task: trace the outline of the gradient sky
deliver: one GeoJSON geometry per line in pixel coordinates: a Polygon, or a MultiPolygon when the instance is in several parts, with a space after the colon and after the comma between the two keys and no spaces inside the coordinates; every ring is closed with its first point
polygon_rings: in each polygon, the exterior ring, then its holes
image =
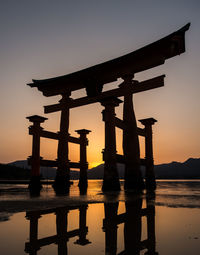
{"type": "MultiPolygon", "coordinates": [[[[200,157],[200,80],[199,76],[200,70],[200,1],[196,0],[165,1],[151,0],[128,1],[109,0],[94,1],[28,0],[0,0],[0,7],[0,114],[1,118],[0,133],[0,162],[6,163],[17,160],[24,159],[31,154],[31,138],[28,134],[29,123],[24,117],[35,114],[44,115],[43,106],[53,103],[57,103],[60,97],[45,98],[37,89],[32,89],[25,85],[33,79],[43,79],[66,74],[121,56],[155,41],[177,30],[191,21],[191,28],[186,34],[186,53],[168,60],[161,66],[136,75],[135,79],[142,80],[166,73],[165,86],[151,91],[143,92],[134,96],[134,104],[137,119],[153,117],[159,121],[154,127],[154,156],[156,164],[174,161],[184,161],[190,157],[200,157]]],[[[104,124],[101,120],[101,112],[103,108],[98,104],[91,105],[71,110],[70,135],[75,135],[74,130],[84,128],[93,130],[89,137],[88,159],[91,167],[102,162],[101,152],[104,147],[104,124]]],[[[47,159],[55,159],[57,142],[42,139],[42,147],[41,156],[47,159]]],[[[59,113],[48,114],[49,120],[43,125],[47,130],[58,131],[59,125],[59,113]]],[[[78,146],[73,144],[70,148],[70,160],[78,161],[78,146]]],[[[121,131],[117,130],[117,151],[121,154],[121,131]]],[[[85,94],[84,90],[73,93],[72,97],[78,97],[85,94]]],[[[122,105],[117,110],[117,116],[122,117],[122,105]]],[[[141,140],[141,153],[143,156],[143,140],[141,140]]],[[[113,88],[113,84],[109,84],[104,89],[113,88]]]]}

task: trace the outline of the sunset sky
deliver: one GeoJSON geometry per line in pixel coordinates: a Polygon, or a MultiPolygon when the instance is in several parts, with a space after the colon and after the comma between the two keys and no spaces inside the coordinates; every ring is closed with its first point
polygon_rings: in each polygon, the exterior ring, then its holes
{"type": "MultiPolygon", "coordinates": [[[[155,164],[166,163],[173,161],[184,161],[190,157],[200,157],[200,26],[200,0],[170,0],[166,1],[154,0],[140,0],[136,1],[120,0],[83,1],[51,0],[0,0],[0,115],[1,119],[0,132],[0,162],[5,163],[25,159],[31,154],[31,138],[28,134],[29,124],[25,117],[37,114],[49,118],[42,127],[50,131],[58,131],[60,112],[44,115],[43,106],[48,104],[57,103],[60,97],[45,98],[37,89],[32,89],[26,85],[34,79],[44,79],[70,73],[123,55],[138,49],[163,37],[177,30],[191,21],[191,27],[186,33],[186,52],[181,55],[168,60],[162,66],[137,74],[135,78],[140,81],[164,74],[166,75],[164,87],[134,95],[134,104],[137,120],[152,117],[158,120],[153,128],[154,134],[154,154],[155,164]]],[[[89,135],[88,159],[91,168],[102,162],[101,152],[104,147],[104,125],[101,114],[102,106],[98,103],[70,110],[70,134],[76,136],[74,130],[85,128],[93,131],[89,135]]],[[[57,142],[42,139],[41,155],[46,159],[56,159],[57,142]]],[[[79,161],[78,145],[72,145],[70,149],[70,161],[79,161]]],[[[122,153],[121,131],[117,130],[117,147],[118,153],[122,153]]],[[[72,94],[73,98],[84,96],[86,91],[82,90],[72,94]]],[[[116,110],[118,117],[122,118],[122,104],[116,110]]],[[[113,89],[116,84],[105,85],[104,89],[113,89]]],[[[143,140],[141,140],[141,157],[143,154],[143,140]]]]}

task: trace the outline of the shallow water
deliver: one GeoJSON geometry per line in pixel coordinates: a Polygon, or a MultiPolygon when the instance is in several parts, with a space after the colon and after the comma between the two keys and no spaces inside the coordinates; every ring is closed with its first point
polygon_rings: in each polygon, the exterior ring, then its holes
{"type": "Polygon", "coordinates": [[[61,196],[57,197],[50,186],[46,185],[43,189],[40,197],[30,198],[26,185],[0,185],[0,250],[1,254],[35,254],[42,255],[46,254],[51,255],[56,254],[63,255],[67,254],[71,255],[84,254],[121,254],[148,254],[177,255],[199,255],[200,245],[200,181],[158,181],[157,189],[155,194],[146,194],[136,195],[132,193],[127,194],[122,190],[119,194],[111,193],[107,195],[102,194],[101,189],[101,181],[89,181],[89,185],[87,195],[80,196],[76,180],[71,188],[69,196],[61,196]]]}

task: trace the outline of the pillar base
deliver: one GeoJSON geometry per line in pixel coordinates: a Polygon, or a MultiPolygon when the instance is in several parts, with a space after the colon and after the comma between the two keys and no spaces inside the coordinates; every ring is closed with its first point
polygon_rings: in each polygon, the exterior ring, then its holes
{"type": "Polygon", "coordinates": [[[29,244],[31,243],[26,243],[25,246],[25,250],[23,250],[27,253],[32,254],[37,254],[37,251],[41,250],[39,249],[41,248],[36,248],[31,245],[29,244]]]}
{"type": "Polygon", "coordinates": [[[29,188],[30,194],[33,196],[38,196],[40,195],[40,191],[42,188],[41,182],[40,179],[41,181],[41,176],[31,176],[28,188],[29,188]]]}
{"type": "Polygon", "coordinates": [[[78,239],[78,240],[74,242],[74,244],[78,244],[82,246],[92,243],[87,239],[78,239]]]}
{"type": "Polygon", "coordinates": [[[129,176],[125,178],[124,187],[125,190],[130,190],[128,191],[132,190],[137,191],[141,191],[145,189],[145,185],[144,181],[142,177],[130,176],[129,176]]]}
{"type": "Polygon", "coordinates": [[[148,255],[159,255],[159,253],[157,252],[150,252],[148,251],[143,254],[148,255]]]}
{"type": "Polygon", "coordinates": [[[102,190],[103,192],[110,191],[119,191],[121,190],[120,185],[119,179],[116,179],[106,180],[104,178],[103,183],[102,190]]]}
{"type": "Polygon", "coordinates": [[[87,179],[83,179],[85,180],[79,180],[78,186],[80,187],[78,188],[87,188],[88,187],[88,183],[87,179]]]}
{"type": "Polygon", "coordinates": [[[81,195],[86,195],[87,193],[87,187],[79,187],[80,196],[81,195]]]}
{"type": "Polygon", "coordinates": [[[56,193],[56,194],[60,195],[69,193],[69,189],[71,184],[69,178],[65,177],[66,176],[61,176],[57,175],[54,182],[52,186],[53,186],[54,190],[56,193]]]}
{"type": "Polygon", "coordinates": [[[85,195],[87,192],[88,183],[87,180],[82,181],[80,180],[78,185],[79,189],[81,195],[85,195]]]}
{"type": "Polygon", "coordinates": [[[145,183],[146,189],[152,191],[150,190],[155,190],[156,188],[156,182],[155,177],[147,177],[145,181],[145,183]]]}

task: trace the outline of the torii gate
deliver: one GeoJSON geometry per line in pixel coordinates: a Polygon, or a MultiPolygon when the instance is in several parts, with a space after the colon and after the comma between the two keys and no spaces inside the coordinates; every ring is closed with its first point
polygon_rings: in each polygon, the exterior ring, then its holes
{"type": "MultiPolygon", "coordinates": [[[[35,87],[47,97],[58,95],[63,96],[58,104],[44,106],[44,111],[46,114],[59,111],[61,112],[60,125],[60,129],[59,133],[48,135],[44,136],[49,138],[58,139],[58,147],[56,164],[58,169],[54,187],[69,186],[69,180],[70,162],[68,156],[68,141],[76,139],[69,136],[69,115],[70,109],[93,103],[100,102],[105,109],[103,111],[103,120],[105,123],[105,148],[103,154],[103,158],[105,162],[104,173],[103,190],[120,190],[120,185],[117,170],[117,162],[125,162],[125,189],[144,189],[144,184],[140,169],[141,162],[146,166],[146,187],[150,189],[156,189],[155,178],[153,167],[152,136],[152,125],[157,121],[152,118],[141,120],[141,123],[145,125],[144,129],[137,128],[135,115],[133,105],[132,94],[164,86],[164,75],[140,82],[133,80],[135,73],[141,72],[160,65],[164,64],[165,60],[185,52],[185,33],[189,28],[189,23],[177,31],[161,39],[138,50],[118,58],[85,69],[77,72],[62,76],[43,80],[33,80],[33,83],[27,84],[31,87],[35,87]],[[123,155],[116,155],[116,142],[115,127],[123,129],[123,155]],[[140,155],[138,135],[145,136],[146,153],[145,160],[140,160],[140,155]],[[118,88],[103,92],[102,91],[104,84],[116,81],[121,77],[123,81],[118,88]],[[123,121],[115,116],[115,109],[122,101],[117,98],[124,96],[123,113],[123,121]],[[86,89],[87,96],[81,98],[75,99],[70,98],[71,92],[82,88],[86,89]]],[[[35,165],[32,163],[32,175],[38,175],[38,165],[40,161],[40,156],[37,152],[37,160],[32,157],[32,162],[37,162],[35,165]]],[[[86,183],[87,166],[85,146],[80,153],[82,156],[82,162],[85,166],[84,183],[86,183]]],[[[87,140],[86,135],[89,131],[84,132],[84,141],[87,140]]],[[[39,122],[45,122],[43,117],[39,122]]],[[[33,116],[28,117],[30,121],[33,116]]]]}

